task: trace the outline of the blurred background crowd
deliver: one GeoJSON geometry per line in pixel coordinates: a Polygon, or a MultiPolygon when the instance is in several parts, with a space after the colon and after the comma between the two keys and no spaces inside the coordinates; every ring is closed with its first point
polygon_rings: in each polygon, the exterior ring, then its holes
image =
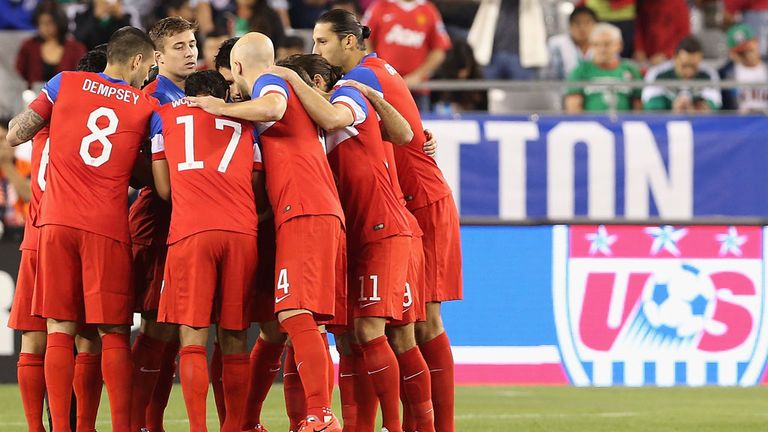
{"type": "MultiPolygon", "coordinates": [[[[698,113],[728,110],[743,113],[765,113],[768,108],[768,90],[760,85],[768,82],[768,69],[763,61],[768,53],[768,0],[0,0],[0,120],[12,117],[25,105],[23,94],[33,95],[57,72],[75,69],[78,60],[87,50],[106,42],[113,31],[128,24],[144,29],[165,16],[179,16],[198,23],[199,69],[212,68],[214,56],[223,40],[252,31],[264,32],[274,40],[278,58],[312,50],[311,30],[317,17],[328,8],[343,8],[354,12],[373,29],[369,47],[390,62],[406,79],[424,112],[447,114],[476,111],[493,113],[663,111],[698,113]],[[506,86],[488,84],[466,92],[466,80],[506,80],[506,86]],[[449,89],[429,90],[430,80],[452,80],[449,89]],[[531,80],[558,82],[547,86],[518,83],[531,80]],[[747,87],[725,86],[722,81],[747,83],[747,87]],[[690,81],[702,81],[696,86],[686,86],[690,81]],[[622,85],[635,80],[642,85],[622,85]]],[[[7,227],[23,225],[24,186],[15,187],[12,175],[0,176],[0,217],[7,227]]],[[[12,163],[23,176],[25,155],[0,154],[0,170],[12,163]]]]}

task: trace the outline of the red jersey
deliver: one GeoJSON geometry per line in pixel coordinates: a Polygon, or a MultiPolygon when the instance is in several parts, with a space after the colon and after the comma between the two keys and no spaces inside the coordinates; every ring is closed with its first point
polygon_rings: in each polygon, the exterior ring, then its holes
{"type": "Polygon", "coordinates": [[[37,112],[50,121],[50,147],[46,189],[40,205],[39,226],[51,224],[71,227],[108,237],[129,244],[127,195],[129,179],[141,145],[148,133],[150,119],[157,101],[121,80],[114,79],[102,73],[76,72],[62,72],[49,81],[43,89],[52,108],[48,113],[37,112]]]}
{"type": "Polygon", "coordinates": [[[191,235],[210,230],[228,231],[256,235],[258,222],[252,183],[252,172],[256,169],[261,169],[261,154],[255,142],[253,127],[250,123],[209,114],[201,109],[189,107],[183,99],[163,106],[158,113],[162,134],[155,135],[152,140],[153,160],[167,159],[171,182],[172,210],[168,244],[172,244],[191,235]]]}
{"type": "Polygon", "coordinates": [[[337,84],[338,87],[348,80],[361,82],[381,93],[387,102],[391,104],[408,122],[415,134],[412,140],[407,146],[394,146],[394,151],[400,185],[410,211],[426,206],[443,198],[451,193],[450,189],[434,159],[423,153],[423,146],[426,141],[419,111],[405,82],[395,69],[375,54],[369,54],[364,57],[360,64],[347,73],[337,84]]]}
{"type": "Polygon", "coordinates": [[[25,222],[25,230],[23,239],[20,249],[34,250],[38,250],[39,229],[35,227],[37,220],[40,202],[45,188],[45,175],[48,162],[49,144],[49,127],[44,127],[35,136],[32,141],[30,180],[31,198],[29,204],[29,216],[25,222]]]}
{"type": "Polygon", "coordinates": [[[345,86],[334,90],[330,103],[344,105],[351,110],[355,118],[353,124],[345,128],[327,133],[326,139],[329,163],[337,179],[338,190],[346,218],[348,239],[357,249],[367,243],[396,235],[412,235],[406,213],[408,213],[394,188],[398,181],[395,165],[388,163],[379,125],[375,111],[368,101],[354,88],[345,86]]]}
{"type": "MultiPolygon", "coordinates": [[[[129,220],[132,243],[148,246],[166,244],[171,216],[171,205],[157,195],[152,187],[144,187],[139,192],[139,196],[130,209],[129,220]]],[[[158,75],[155,80],[143,88],[144,92],[154,97],[162,105],[181,99],[185,96],[184,91],[169,79],[162,75],[158,75]]]]}
{"type": "Polygon", "coordinates": [[[273,93],[282,95],[287,101],[287,108],[282,119],[276,122],[259,123],[256,125],[263,154],[267,192],[275,217],[275,226],[279,227],[282,223],[294,217],[305,215],[335,215],[343,222],[344,218],[334,180],[326,155],[326,149],[323,134],[310,117],[288,83],[275,75],[265,74],[260,77],[254,85],[252,96],[254,98],[273,93]]]}
{"type": "Polygon", "coordinates": [[[370,42],[377,53],[388,62],[402,75],[408,75],[422,65],[431,51],[436,50],[449,50],[452,45],[439,12],[432,2],[424,0],[405,1],[401,0],[379,0],[367,10],[362,22],[371,28],[370,42]]]}

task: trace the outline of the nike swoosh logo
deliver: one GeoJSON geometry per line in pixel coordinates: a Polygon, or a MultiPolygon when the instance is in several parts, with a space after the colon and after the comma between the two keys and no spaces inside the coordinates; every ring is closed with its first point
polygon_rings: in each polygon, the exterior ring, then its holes
{"type": "Polygon", "coordinates": [[[406,381],[416,377],[417,376],[421,375],[424,371],[422,370],[415,374],[408,376],[404,377],[403,380],[406,381]]]}
{"type": "Polygon", "coordinates": [[[275,302],[276,304],[279,303],[291,295],[289,294],[286,295],[279,298],[276,298],[275,302]]]}
{"type": "Polygon", "coordinates": [[[145,373],[159,373],[160,371],[160,369],[147,369],[143,367],[141,367],[140,370],[140,372],[145,373]]]}
{"type": "Polygon", "coordinates": [[[367,303],[360,306],[359,308],[362,309],[367,307],[378,303],[379,302],[370,302],[372,303],[367,303]]]}
{"type": "Polygon", "coordinates": [[[438,372],[443,371],[443,369],[430,369],[430,373],[438,372]]]}
{"type": "Polygon", "coordinates": [[[385,370],[389,368],[389,366],[386,366],[382,368],[374,371],[369,371],[368,373],[369,375],[373,375],[374,374],[385,370]]]}
{"type": "Polygon", "coordinates": [[[292,372],[288,373],[284,373],[283,376],[286,377],[284,376],[298,375],[298,373],[295,373],[292,372]]]}
{"type": "Polygon", "coordinates": [[[407,313],[410,309],[410,307],[406,308],[403,310],[403,313],[407,313]]]}
{"type": "Polygon", "coordinates": [[[340,376],[341,378],[352,377],[358,375],[354,373],[350,374],[347,374],[341,373],[340,376]]]}
{"type": "Polygon", "coordinates": [[[280,367],[276,367],[278,368],[270,368],[269,371],[272,372],[278,372],[280,369],[280,367]]]}

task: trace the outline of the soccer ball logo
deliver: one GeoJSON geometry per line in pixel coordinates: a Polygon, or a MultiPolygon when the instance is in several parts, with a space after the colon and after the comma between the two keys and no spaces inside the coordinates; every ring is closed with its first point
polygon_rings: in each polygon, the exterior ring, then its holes
{"type": "Polygon", "coordinates": [[[650,326],[665,339],[688,339],[698,335],[702,331],[714,312],[715,288],[710,278],[696,267],[688,264],[682,264],[666,274],[662,273],[652,275],[648,280],[642,293],[642,313],[650,326]]]}

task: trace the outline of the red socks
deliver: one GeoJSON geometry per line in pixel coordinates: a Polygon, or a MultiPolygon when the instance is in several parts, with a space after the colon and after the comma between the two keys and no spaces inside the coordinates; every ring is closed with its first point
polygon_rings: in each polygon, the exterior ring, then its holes
{"type": "Polygon", "coordinates": [[[339,372],[339,385],[344,432],[356,432],[357,428],[357,404],[355,400],[355,374],[355,360],[353,356],[344,355],[340,353],[339,372]]]}
{"type": "Polygon", "coordinates": [[[312,315],[308,314],[300,314],[282,321],[282,325],[288,333],[293,345],[297,367],[304,389],[307,406],[307,415],[311,415],[321,419],[330,412],[330,397],[328,393],[327,351],[312,315]]]}
{"type": "Polygon", "coordinates": [[[223,426],[226,419],[226,404],[224,395],[224,391],[222,369],[222,355],[219,343],[214,341],[214,349],[211,361],[210,369],[211,379],[211,383],[213,391],[215,404],[219,421],[220,427],[223,426]]]}
{"type": "Polygon", "coordinates": [[[304,420],[307,415],[306,406],[306,400],[302,383],[298,372],[296,366],[294,351],[292,345],[286,345],[285,350],[285,360],[283,370],[283,385],[286,409],[290,422],[290,431],[298,431],[299,423],[304,420]]]}
{"type": "Polygon", "coordinates": [[[180,351],[180,362],[179,366],[182,389],[189,420],[190,432],[198,432],[207,431],[206,422],[206,406],[209,381],[208,367],[205,347],[198,345],[189,345],[184,347],[180,351]]]}
{"type": "Polygon", "coordinates": [[[132,371],[133,367],[130,353],[129,338],[128,334],[109,333],[102,336],[102,374],[109,398],[112,427],[112,432],[130,432],[130,416],[132,381],[132,371]]]}
{"type": "Polygon", "coordinates": [[[391,432],[403,432],[400,420],[399,382],[400,378],[399,369],[396,356],[389,345],[386,336],[380,336],[362,345],[363,355],[368,374],[372,381],[382,409],[383,426],[391,432]]]}
{"type": "Polygon", "coordinates": [[[53,424],[53,432],[70,432],[70,412],[73,384],[75,363],[74,346],[74,337],[64,333],[52,333],[47,335],[46,351],[44,363],[45,378],[49,401],[50,412],[53,424]]]}
{"type": "Polygon", "coordinates": [[[43,366],[44,362],[44,355],[40,354],[20,353],[17,365],[17,375],[22,402],[28,426],[28,431],[33,432],[45,432],[42,420],[44,393],[46,389],[45,380],[45,374],[43,366]]]}
{"type": "Polygon", "coordinates": [[[131,431],[137,431],[146,426],[146,411],[158,380],[161,370],[162,361],[167,343],[140,332],[134,343],[132,351],[133,361],[133,385],[131,407],[131,431]]]}
{"type": "Polygon", "coordinates": [[[102,358],[101,354],[84,353],[78,353],[76,359],[73,386],[77,402],[77,423],[76,427],[78,432],[94,432],[103,386],[103,380],[101,370],[101,364],[102,358]]]}
{"type": "Polygon", "coordinates": [[[353,355],[354,367],[355,374],[352,378],[354,382],[354,401],[357,407],[356,413],[357,417],[356,422],[358,430],[363,431],[375,430],[376,418],[378,409],[379,401],[363,357],[363,349],[361,345],[357,344],[350,344],[353,355]]]}
{"type": "Polygon", "coordinates": [[[280,369],[280,360],[284,347],[284,343],[277,344],[268,342],[259,337],[250,354],[250,381],[248,385],[247,398],[246,406],[248,411],[245,415],[244,429],[251,429],[261,423],[260,416],[262,409],[263,403],[280,369]]]}
{"type": "Polygon", "coordinates": [[[400,368],[402,392],[404,399],[404,410],[412,415],[416,427],[407,426],[411,429],[406,429],[404,421],[404,429],[412,431],[417,430],[421,432],[435,432],[433,408],[431,397],[431,383],[429,369],[418,347],[414,347],[396,357],[400,368]]]}
{"type": "Polygon", "coordinates": [[[162,357],[160,368],[160,372],[158,377],[146,411],[146,427],[153,432],[164,432],[163,423],[163,419],[164,411],[167,405],[173,385],[175,373],[177,368],[176,359],[179,349],[179,341],[177,339],[166,344],[162,357]]]}
{"type": "Polygon", "coordinates": [[[248,376],[250,363],[248,353],[230,354],[222,356],[222,373],[226,411],[225,421],[221,429],[222,432],[241,432],[243,423],[248,384],[248,376]]]}
{"type": "Polygon", "coordinates": [[[443,332],[435,338],[420,345],[419,348],[430,370],[431,376],[432,396],[435,418],[435,428],[441,432],[451,432],[455,431],[454,418],[454,363],[449,340],[447,334],[443,332]]]}

